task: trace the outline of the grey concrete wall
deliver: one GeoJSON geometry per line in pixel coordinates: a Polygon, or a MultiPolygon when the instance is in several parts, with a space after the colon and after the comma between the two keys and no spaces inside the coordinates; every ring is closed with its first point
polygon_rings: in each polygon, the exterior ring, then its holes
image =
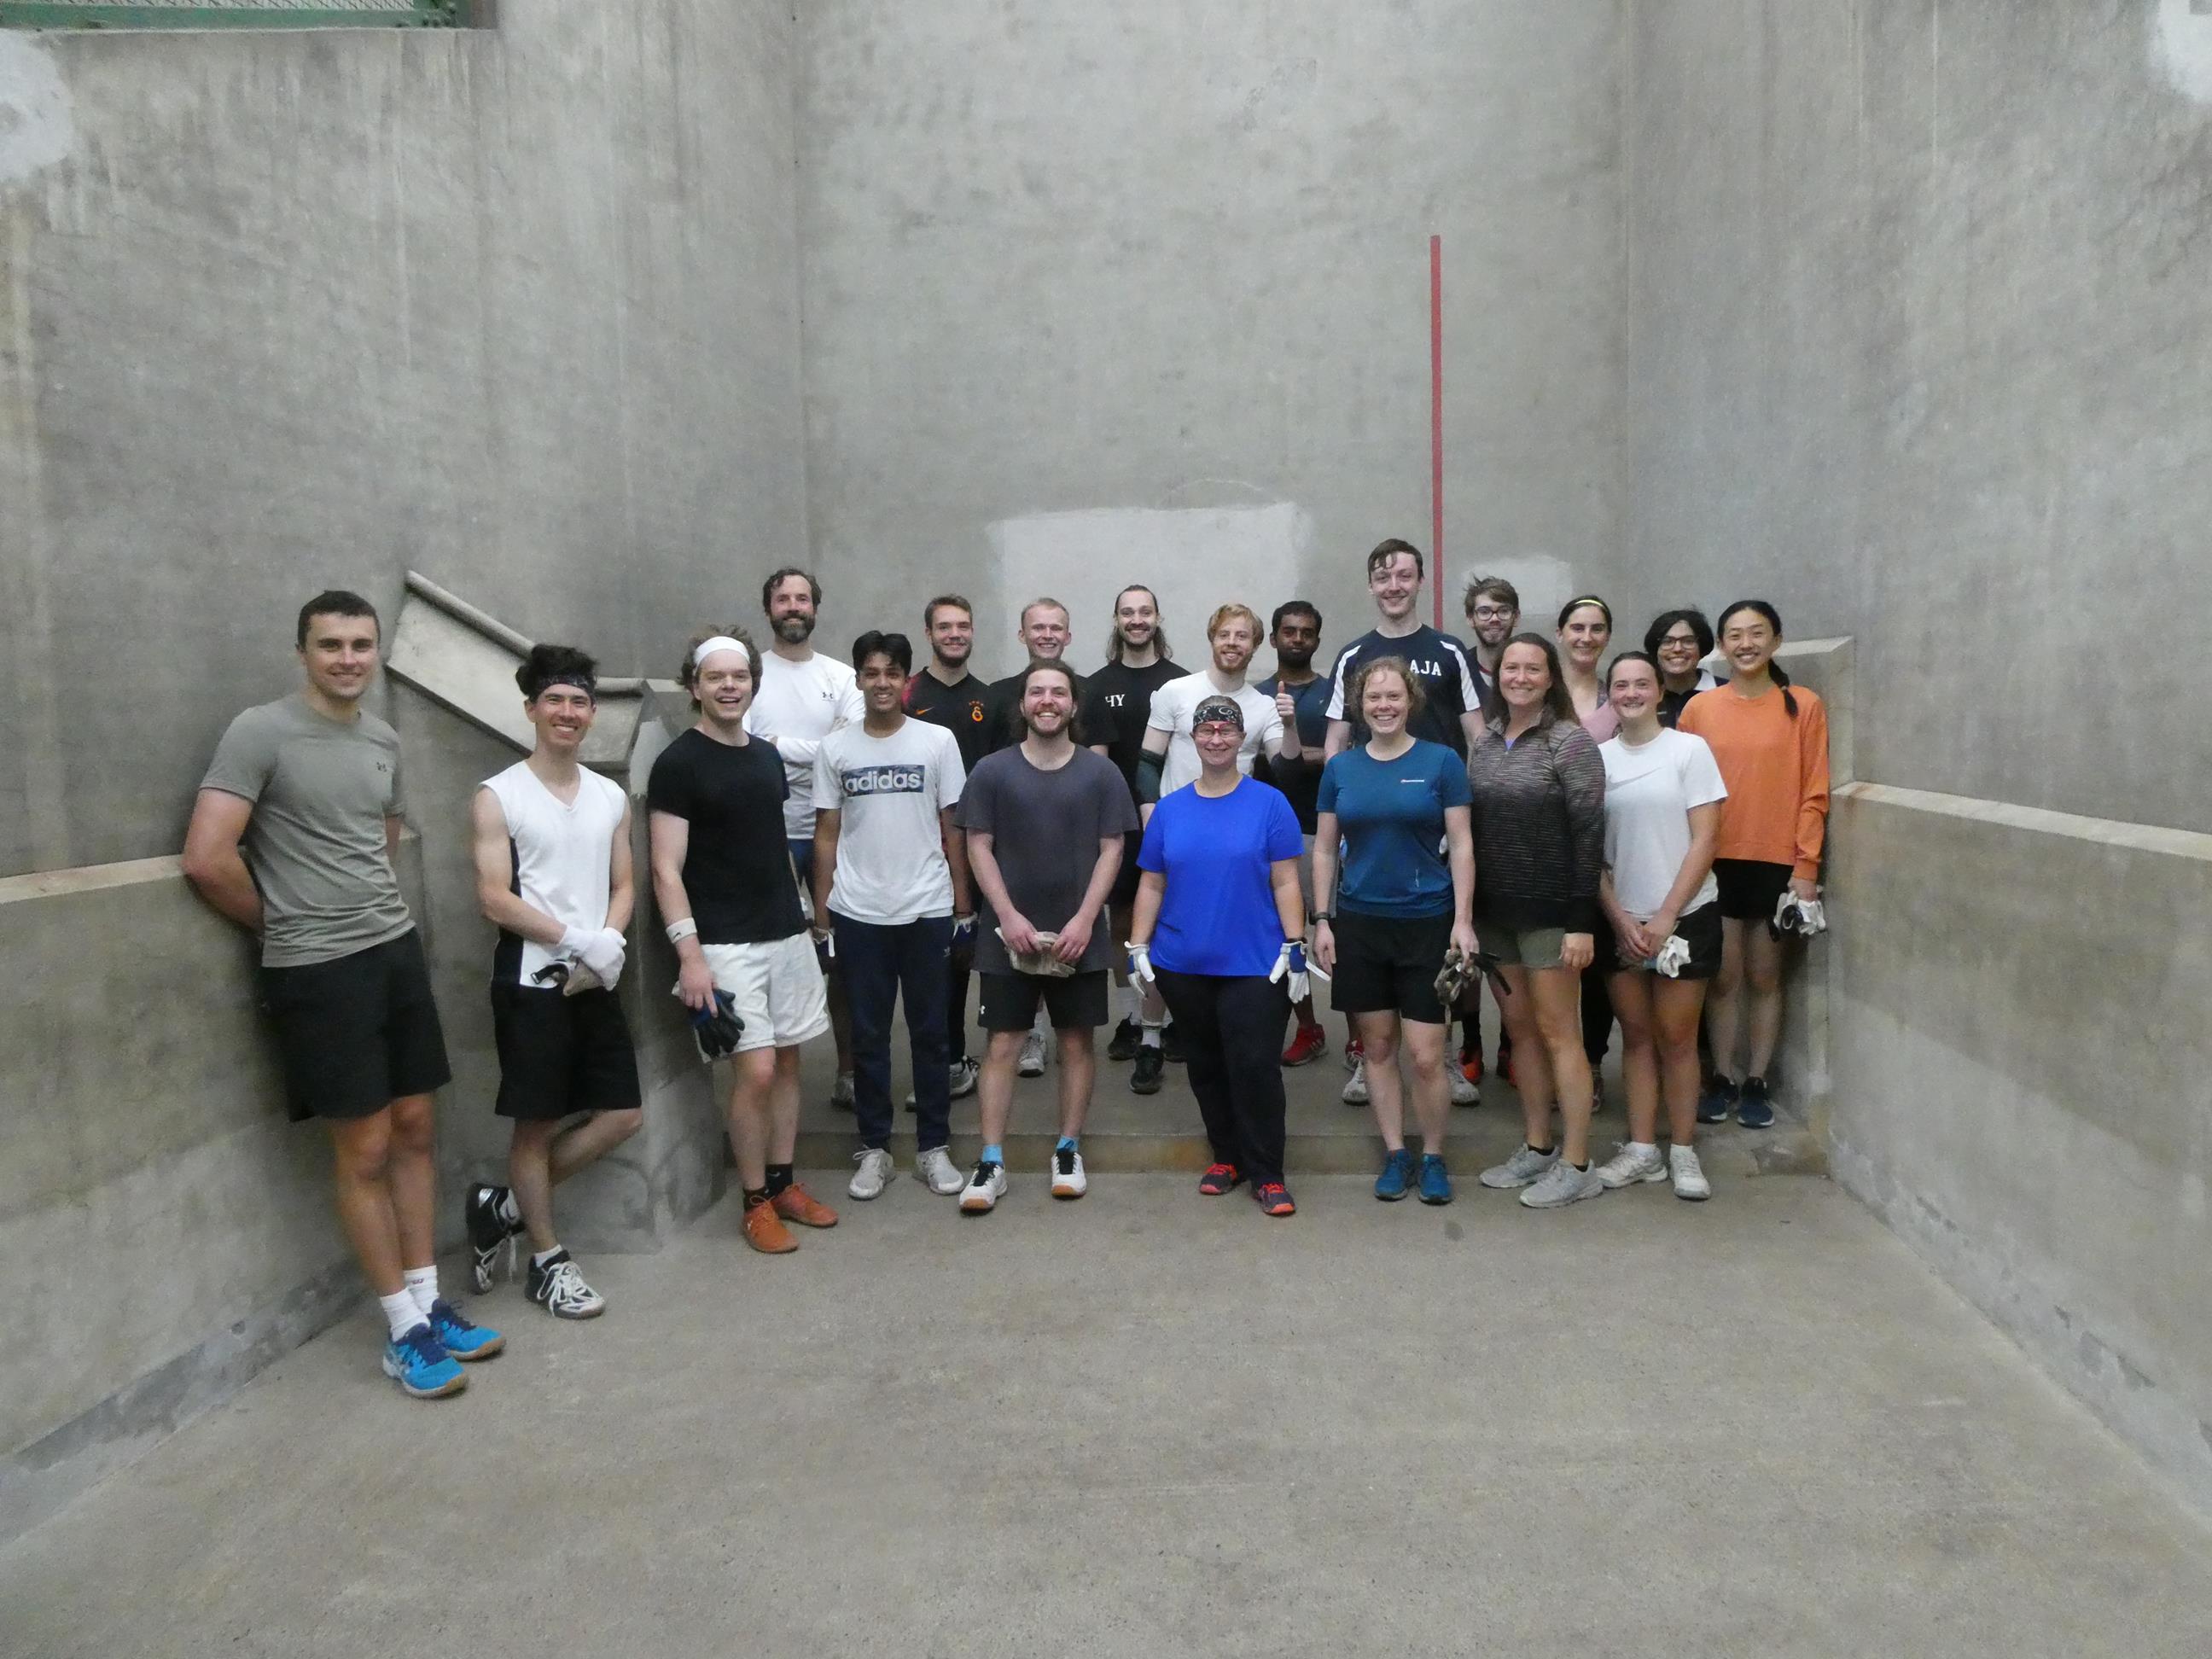
{"type": "Polygon", "coordinates": [[[1113,587],[1135,579],[1159,587],[1182,656],[1200,656],[1203,611],[1230,598],[1262,610],[1300,590],[1323,604],[1335,642],[1370,625],[1362,557],[1385,534],[1430,542],[1429,236],[1444,238],[1448,564],[1589,562],[1614,544],[1620,529],[1620,60],[1616,5],[1532,6],[1513,0],[1419,0],[1354,8],[1320,0],[1071,6],[1051,0],[822,0],[804,9],[799,110],[810,501],[813,546],[832,589],[823,630],[840,643],[872,620],[918,621],[919,604],[940,585],[970,592],[993,667],[1013,662],[1012,605],[1048,587],[1077,605],[1078,665],[1097,661],[1113,587]]]}
{"type": "Polygon", "coordinates": [[[2212,735],[2185,716],[2195,641],[2212,627],[2202,543],[2212,514],[2212,410],[2200,392],[2212,316],[2212,17],[2185,0],[2045,5],[2032,0],[1860,0],[1824,8],[1763,0],[1630,0],[1627,40],[1626,540],[1611,584],[1635,624],[1662,604],[1770,596],[1797,634],[1850,634],[1856,643],[1853,771],[1832,817],[1828,994],[1834,1171],[2198,1503],[2212,1506],[2212,1352],[2191,1315],[2206,1303],[2212,1109],[2204,940],[2212,924],[2203,799],[2212,735]]]}
{"type": "Polygon", "coordinates": [[[502,6],[495,29],[459,32],[246,33],[0,39],[0,750],[23,785],[22,809],[0,812],[0,873],[97,863],[173,851],[201,766],[229,714],[289,687],[292,611],[318,586],[343,583],[392,605],[410,565],[483,600],[532,637],[577,639],[620,672],[667,671],[701,604],[805,545],[793,182],[792,11],[775,0],[540,1],[502,6]]]}

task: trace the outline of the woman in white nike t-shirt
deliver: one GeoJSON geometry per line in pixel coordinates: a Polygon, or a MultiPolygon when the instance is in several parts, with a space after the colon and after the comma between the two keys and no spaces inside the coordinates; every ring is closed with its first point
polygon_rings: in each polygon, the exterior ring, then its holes
{"type": "Polygon", "coordinates": [[[1607,674],[1607,697],[1620,722],[1617,734],[1599,747],[1606,769],[1606,865],[1600,900],[1617,938],[1617,962],[1593,965],[1610,971],[1611,1004],[1622,1028],[1630,1139],[1596,1174],[1607,1188],[1672,1178],[1677,1197],[1701,1200],[1711,1192],[1692,1146],[1700,1081],[1697,1036],[1708,981],[1720,967],[1722,936],[1712,862],[1725,787],[1711,751],[1701,738],[1660,725],[1663,680],[1651,655],[1632,650],[1615,658],[1607,674]],[[1656,1119],[1662,1091],[1668,1105],[1672,1146],[1663,1159],[1656,1145],[1656,1119]]]}

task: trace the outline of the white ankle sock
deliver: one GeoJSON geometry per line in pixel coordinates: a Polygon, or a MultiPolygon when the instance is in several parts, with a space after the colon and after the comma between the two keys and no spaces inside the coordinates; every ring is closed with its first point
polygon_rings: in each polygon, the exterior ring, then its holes
{"type": "Polygon", "coordinates": [[[1656,1143],[1640,1143],[1631,1141],[1626,1145],[1625,1150],[1642,1159],[1656,1159],[1659,1152],[1656,1143]]]}
{"type": "Polygon", "coordinates": [[[400,1293],[378,1298],[386,1319],[391,1337],[395,1340],[416,1327],[425,1322],[424,1310],[416,1304],[411,1293],[404,1289],[400,1293]]]}
{"type": "Polygon", "coordinates": [[[415,1301],[422,1315],[426,1318],[430,1315],[433,1304],[439,1296],[437,1268],[434,1266],[406,1269],[404,1273],[404,1280],[406,1290],[415,1301]]]}
{"type": "Polygon", "coordinates": [[[542,1268],[555,1257],[562,1254],[562,1247],[556,1245],[544,1251],[533,1253],[532,1259],[534,1265],[542,1268]]]}
{"type": "Polygon", "coordinates": [[[1162,1026],[1157,1024],[1143,1023],[1140,1030],[1140,1047],[1157,1049],[1162,1046],[1162,1026]]]}

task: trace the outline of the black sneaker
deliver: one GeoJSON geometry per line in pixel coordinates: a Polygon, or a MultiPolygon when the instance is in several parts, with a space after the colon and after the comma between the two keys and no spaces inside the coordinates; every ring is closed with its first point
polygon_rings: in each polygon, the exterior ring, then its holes
{"type": "Polygon", "coordinates": [[[1738,1096],[1737,1121],[1744,1127],[1762,1128],[1771,1127],[1776,1119],[1767,1084],[1763,1078],[1753,1077],[1744,1079],[1738,1096]]]}
{"type": "Polygon", "coordinates": [[[586,1282],[567,1251],[563,1249],[542,1266],[533,1259],[527,1267],[527,1291],[530,1299],[557,1318],[577,1320],[596,1317],[605,1310],[605,1300],[586,1282]]]}
{"type": "Polygon", "coordinates": [[[1133,1093],[1147,1096],[1158,1093],[1162,1086],[1164,1066],[1163,1049],[1158,1047],[1141,1047],[1136,1056],[1130,1085],[1133,1093]]]}
{"type": "Polygon", "coordinates": [[[510,1188],[480,1183],[469,1188],[465,1203],[465,1227],[471,1249],[473,1285],[477,1294],[488,1293],[492,1286],[497,1259],[503,1247],[507,1249],[508,1273],[512,1276],[514,1256],[512,1241],[524,1231],[520,1221],[508,1223],[501,1213],[501,1206],[509,1196],[510,1188]]]}
{"type": "Polygon", "coordinates": [[[1734,1113],[1739,1097],[1738,1085],[1731,1079],[1717,1074],[1711,1079],[1699,1099],[1696,1120],[1701,1124],[1724,1123],[1734,1113]]]}
{"type": "Polygon", "coordinates": [[[1164,1060],[1168,1063],[1181,1064],[1185,1063],[1185,1057],[1177,1026],[1171,1023],[1164,1029],[1161,1051],[1164,1060]]]}
{"type": "Polygon", "coordinates": [[[1117,1026],[1107,1048],[1106,1056],[1110,1062],[1127,1063],[1134,1059],[1140,1044],[1140,1030],[1134,1018],[1125,1018],[1117,1026]]]}

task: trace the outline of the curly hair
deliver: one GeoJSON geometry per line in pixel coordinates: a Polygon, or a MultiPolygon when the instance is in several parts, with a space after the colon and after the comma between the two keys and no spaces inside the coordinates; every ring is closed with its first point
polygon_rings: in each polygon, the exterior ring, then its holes
{"type": "Polygon", "coordinates": [[[696,690],[697,668],[694,659],[699,646],[720,635],[736,640],[744,648],[753,671],[757,690],[760,654],[750,636],[739,624],[708,627],[694,635],[685,647],[677,678],[690,696],[691,708],[696,711],[702,707],[696,690]]]}

